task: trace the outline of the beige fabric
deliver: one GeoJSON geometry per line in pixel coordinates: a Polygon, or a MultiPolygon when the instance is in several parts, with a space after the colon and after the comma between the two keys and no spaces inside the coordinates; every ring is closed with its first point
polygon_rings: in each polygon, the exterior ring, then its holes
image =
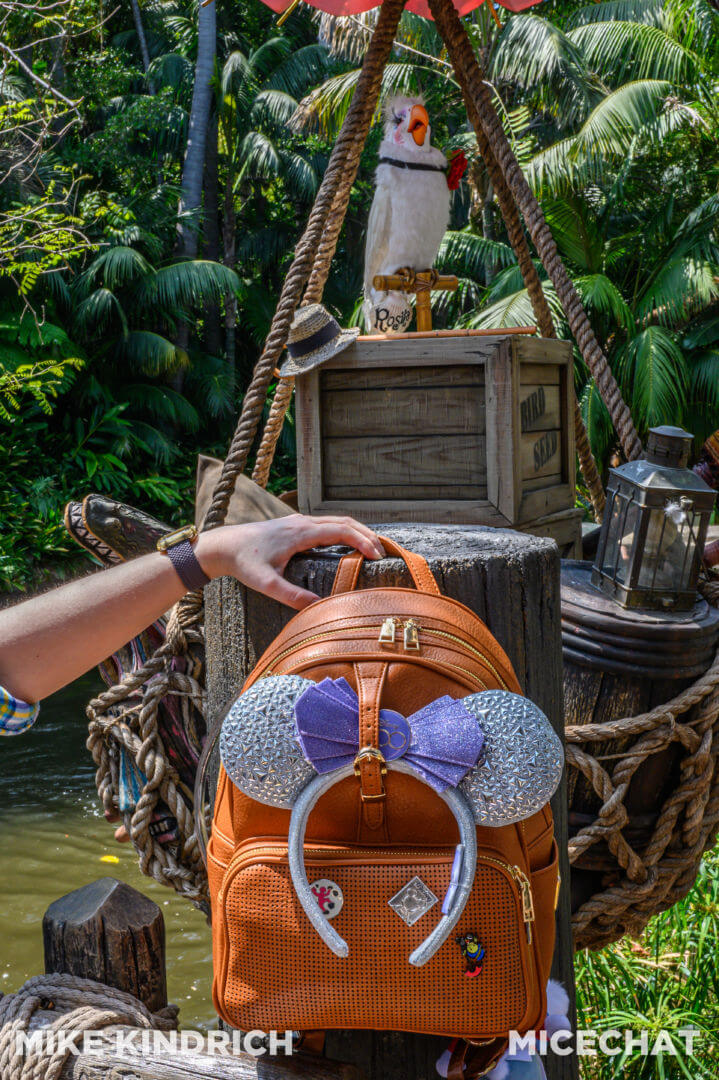
{"type": "MultiPolygon", "coordinates": [[[[255,521],[266,520],[288,515],[294,512],[292,508],[244,475],[238,475],[230,502],[225,524],[240,524],[255,521]]],[[[195,524],[200,528],[210,506],[213,491],[219,477],[223,464],[221,460],[204,455],[198,455],[195,512],[195,524]]]]}

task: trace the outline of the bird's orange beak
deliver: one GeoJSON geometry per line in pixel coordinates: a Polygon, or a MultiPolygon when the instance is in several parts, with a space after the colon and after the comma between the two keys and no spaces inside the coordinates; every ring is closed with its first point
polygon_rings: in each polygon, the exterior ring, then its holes
{"type": "Polygon", "coordinates": [[[414,140],[417,145],[422,146],[425,140],[429,126],[429,117],[427,111],[424,106],[417,104],[412,107],[408,129],[414,140]]]}

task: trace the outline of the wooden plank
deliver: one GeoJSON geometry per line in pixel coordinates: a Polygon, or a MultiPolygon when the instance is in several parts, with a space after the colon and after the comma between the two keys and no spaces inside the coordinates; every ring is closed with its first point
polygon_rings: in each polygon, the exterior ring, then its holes
{"type": "Polygon", "coordinates": [[[320,409],[323,437],[356,436],[384,436],[390,438],[422,432],[426,435],[483,434],[485,429],[484,387],[443,387],[419,388],[344,390],[330,391],[322,395],[320,409]]]}
{"type": "MultiPolygon", "coordinates": [[[[563,480],[553,486],[544,486],[531,490],[523,490],[519,513],[519,521],[523,524],[556,513],[572,509],[575,504],[574,485],[563,480]]],[[[542,483],[546,482],[543,478],[542,483]]]]}
{"type": "Polygon", "coordinates": [[[533,480],[539,477],[548,477],[554,475],[561,476],[561,459],[562,440],[560,428],[537,433],[530,432],[522,435],[520,444],[521,472],[523,481],[533,480]]]}
{"type": "Polygon", "coordinates": [[[538,327],[530,325],[530,326],[479,329],[472,328],[418,331],[410,331],[397,334],[388,334],[360,335],[359,340],[364,341],[408,339],[437,338],[479,337],[484,336],[536,335],[538,327]]]}
{"type": "Polygon", "coordinates": [[[487,336],[470,338],[462,337],[451,337],[438,340],[431,337],[412,338],[396,337],[360,339],[331,360],[331,370],[384,366],[434,367],[446,364],[484,364],[489,356],[493,355],[502,342],[516,339],[487,336]]]}
{"type": "MultiPolygon", "coordinates": [[[[360,520],[386,523],[395,522],[431,522],[442,525],[461,525],[484,526],[495,528],[512,528],[512,523],[505,517],[485,498],[467,499],[448,498],[444,499],[405,498],[392,499],[332,499],[326,498],[315,504],[312,512],[317,515],[349,515],[360,520]]],[[[408,494],[405,487],[403,493],[408,494]]]]}
{"type": "Polygon", "coordinates": [[[410,496],[419,497],[423,484],[443,485],[449,494],[454,484],[484,484],[486,464],[484,435],[455,436],[418,436],[393,438],[333,438],[324,440],[323,469],[323,486],[325,491],[333,486],[348,486],[369,483],[376,487],[387,485],[400,485],[406,487],[410,496]]]}
{"type": "Polygon", "coordinates": [[[546,488],[554,488],[562,484],[562,477],[560,473],[555,474],[541,474],[534,477],[523,480],[522,487],[523,493],[530,492],[546,488]]]}
{"type": "Polygon", "coordinates": [[[520,496],[519,455],[517,451],[516,406],[517,365],[511,346],[507,343],[487,362],[486,381],[487,415],[487,498],[508,521],[515,522],[520,496]]]}
{"type": "Polygon", "coordinates": [[[295,399],[297,463],[298,479],[298,505],[301,513],[313,513],[313,508],[322,498],[322,449],[320,411],[319,369],[312,369],[298,381],[295,399]]]}
{"type": "Polygon", "coordinates": [[[422,388],[463,386],[479,388],[484,386],[484,370],[482,365],[454,364],[431,367],[425,367],[419,370],[412,366],[392,366],[384,365],[367,368],[339,370],[320,368],[320,384],[322,393],[333,390],[350,392],[362,389],[422,388]]]}
{"type": "Polygon", "coordinates": [[[544,338],[527,336],[514,338],[513,343],[516,347],[516,351],[520,364],[530,363],[543,364],[563,364],[570,367],[572,363],[572,342],[544,338]]]}
{"type": "MultiPolygon", "coordinates": [[[[355,500],[365,503],[365,509],[362,516],[366,518],[368,513],[373,512],[382,516],[382,503],[386,500],[390,502],[401,502],[409,496],[416,495],[416,489],[406,484],[375,486],[362,483],[348,486],[334,485],[325,485],[325,499],[346,501],[355,500]]],[[[445,483],[435,485],[423,484],[421,488],[421,497],[425,504],[424,517],[433,513],[434,500],[444,500],[450,492],[453,500],[470,500],[487,499],[487,484],[458,485],[445,483]]]]}
{"type": "Polygon", "coordinates": [[[562,417],[559,385],[546,385],[532,383],[520,385],[519,394],[519,410],[521,433],[561,428],[561,421],[562,417]]]}
{"type": "Polygon", "coordinates": [[[559,385],[561,368],[557,363],[556,360],[552,363],[541,364],[537,363],[520,363],[520,383],[522,386],[536,384],[551,385],[559,385]]]}

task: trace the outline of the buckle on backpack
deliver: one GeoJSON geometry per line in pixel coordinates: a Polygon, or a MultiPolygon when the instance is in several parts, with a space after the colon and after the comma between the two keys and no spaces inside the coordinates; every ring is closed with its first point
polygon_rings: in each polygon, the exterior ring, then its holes
{"type": "MultiPolygon", "coordinates": [[[[354,772],[355,776],[360,777],[361,762],[368,759],[378,761],[380,764],[381,775],[386,775],[387,771],[387,767],[385,757],[378,748],[370,746],[365,746],[360,749],[354,760],[354,772]]],[[[367,798],[372,798],[385,797],[383,796],[367,796],[367,798]]]]}

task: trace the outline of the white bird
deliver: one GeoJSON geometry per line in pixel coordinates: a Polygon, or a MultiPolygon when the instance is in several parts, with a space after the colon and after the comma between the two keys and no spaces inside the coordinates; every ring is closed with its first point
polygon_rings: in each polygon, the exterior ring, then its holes
{"type": "Polygon", "coordinates": [[[364,311],[368,329],[404,330],[411,320],[411,310],[404,293],[379,292],[372,287],[375,275],[393,274],[404,267],[417,272],[431,269],[448,224],[450,197],[446,176],[447,160],[443,153],[431,145],[431,128],[427,111],[420,98],[394,97],[386,105],[385,135],[379,146],[379,162],[376,172],[376,188],[370,212],[365,252],[364,288],[365,300],[364,311]]]}

